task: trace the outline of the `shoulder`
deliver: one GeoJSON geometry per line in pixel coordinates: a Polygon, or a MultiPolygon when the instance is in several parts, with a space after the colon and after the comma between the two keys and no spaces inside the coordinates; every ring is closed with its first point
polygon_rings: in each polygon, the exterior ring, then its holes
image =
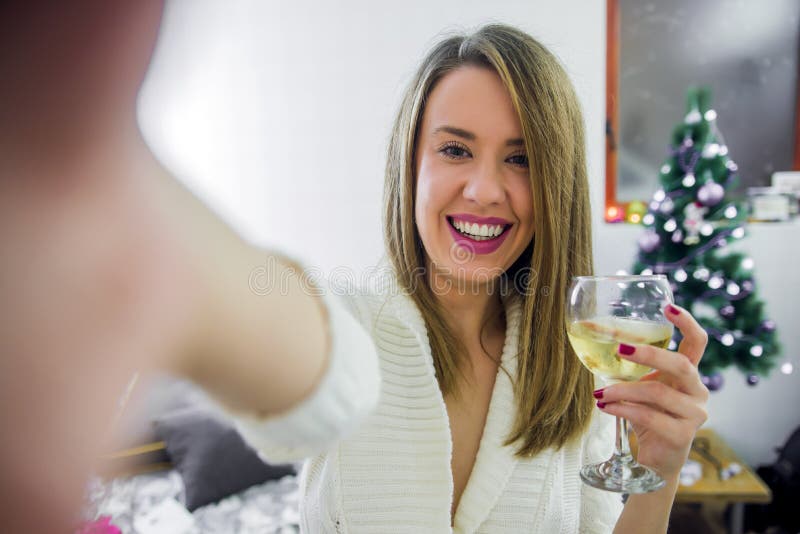
{"type": "Polygon", "coordinates": [[[333,270],[326,276],[320,276],[314,279],[313,283],[321,294],[326,295],[326,301],[334,302],[350,313],[368,332],[373,333],[376,323],[381,320],[388,320],[408,315],[402,312],[407,306],[395,274],[385,260],[376,266],[366,269],[357,278],[352,272],[333,270]]]}

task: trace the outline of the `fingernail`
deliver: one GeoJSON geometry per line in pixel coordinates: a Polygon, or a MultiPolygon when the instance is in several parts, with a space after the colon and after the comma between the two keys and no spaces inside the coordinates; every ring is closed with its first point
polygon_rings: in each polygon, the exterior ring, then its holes
{"type": "Polygon", "coordinates": [[[607,404],[601,401],[598,401],[596,404],[598,408],[603,409],[606,405],[607,404]]]}
{"type": "Polygon", "coordinates": [[[680,310],[676,307],[671,304],[668,304],[666,307],[667,311],[672,314],[675,315],[676,315],[680,314],[680,310]]]}
{"type": "Polygon", "coordinates": [[[632,355],[635,351],[636,350],[634,346],[626,344],[625,345],[624,343],[619,345],[619,349],[618,350],[620,354],[625,355],[632,355]]]}
{"type": "Polygon", "coordinates": [[[595,390],[593,393],[594,398],[599,399],[601,399],[603,396],[603,388],[602,388],[595,390]]]}

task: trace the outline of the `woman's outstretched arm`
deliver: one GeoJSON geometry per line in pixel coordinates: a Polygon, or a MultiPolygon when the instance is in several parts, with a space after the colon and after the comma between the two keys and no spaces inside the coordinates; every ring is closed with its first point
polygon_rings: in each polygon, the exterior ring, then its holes
{"type": "Polygon", "coordinates": [[[307,419],[321,387],[336,390],[336,381],[327,377],[348,375],[347,369],[356,368],[347,391],[360,381],[369,395],[352,397],[352,412],[338,414],[337,424],[326,428],[329,435],[360,416],[376,401],[377,369],[370,340],[345,317],[332,301],[309,293],[288,260],[247,244],[159,166],[141,139],[136,122],[135,100],[156,40],[162,7],[160,2],[109,3],[102,0],[40,3],[13,0],[0,3],[0,202],[0,428],[0,529],[4,532],[68,532],[77,519],[86,476],[105,444],[106,434],[124,387],[135,370],[169,369],[192,378],[234,411],[261,416],[282,413],[299,405],[307,419]],[[272,265],[275,279],[284,281],[285,291],[253,291],[249,280],[254,269],[272,265]],[[373,365],[337,366],[338,354],[364,359],[373,365]]]}

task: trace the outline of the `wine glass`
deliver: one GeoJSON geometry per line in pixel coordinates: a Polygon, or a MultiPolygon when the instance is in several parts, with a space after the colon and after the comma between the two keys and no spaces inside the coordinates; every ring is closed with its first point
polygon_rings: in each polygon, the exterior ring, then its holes
{"type": "MultiPolygon", "coordinates": [[[[627,276],[582,276],[574,277],[569,290],[566,317],[568,337],[576,354],[586,368],[609,384],[625,381],[636,381],[653,369],[619,357],[618,344],[647,344],[666,349],[672,337],[674,327],[665,317],[662,310],[673,298],[669,282],[664,275],[631,275],[627,276]]],[[[626,493],[648,493],[664,486],[665,480],[652,469],[635,461],[630,450],[627,421],[620,417],[616,417],[616,446],[612,457],[604,462],[584,466],[581,470],[581,478],[588,485],[605,490],[626,493]]]]}

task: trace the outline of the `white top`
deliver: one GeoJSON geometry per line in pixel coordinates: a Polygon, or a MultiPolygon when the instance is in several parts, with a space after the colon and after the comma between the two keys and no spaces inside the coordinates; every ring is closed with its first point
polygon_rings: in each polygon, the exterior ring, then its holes
{"type": "MultiPolygon", "coordinates": [[[[511,427],[515,410],[512,383],[502,370],[497,374],[484,431],[471,475],[464,491],[451,528],[450,517],[453,489],[451,466],[452,443],[445,403],[436,379],[426,327],[414,300],[398,291],[365,291],[337,297],[328,288],[324,299],[329,311],[333,348],[328,374],[312,397],[287,414],[264,423],[236,417],[242,435],[270,461],[288,461],[308,457],[300,476],[302,532],[314,533],[604,533],[611,533],[623,507],[620,495],[591,488],[580,481],[579,470],[582,463],[606,460],[613,450],[613,418],[596,410],[590,429],[579,442],[555,451],[552,447],[529,459],[517,459],[512,448],[501,445],[511,427]],[[377,350],[380,373],[380,394],[375,408],[376,393],[374,348],[364,341],[367,332],[377,350]]],[[[507,329],[501,363],[515,377],[517,362],[513,352],[519,340],[521,300],[505,300],[507,329]]]]}

